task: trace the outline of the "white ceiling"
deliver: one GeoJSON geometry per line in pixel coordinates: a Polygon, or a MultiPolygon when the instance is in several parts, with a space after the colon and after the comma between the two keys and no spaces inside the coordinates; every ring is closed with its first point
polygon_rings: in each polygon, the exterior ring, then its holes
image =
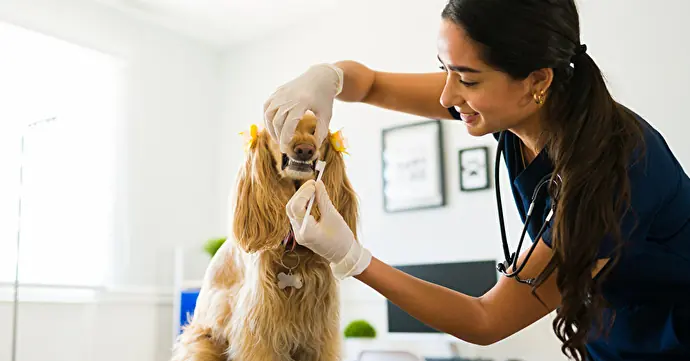
{"type": "Polygon", "coordinates": [[[303,21],[307,16],[334,9],[338,0],[93,0],[107,5],[146,21],[223,49],[241,43],[303,21]]]}

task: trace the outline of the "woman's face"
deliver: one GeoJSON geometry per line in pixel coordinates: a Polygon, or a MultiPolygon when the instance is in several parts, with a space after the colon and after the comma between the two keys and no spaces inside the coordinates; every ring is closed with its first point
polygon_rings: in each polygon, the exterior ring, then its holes
{"type": "Polygon", "coordinates": [[[531,76],[523,80],[515,80],[505,73],[492,68],[480,60],[479,46],[467,36],[464,30],[451,21],[443,20],[441,24],[438,42],[438,56],[443,68],[447,73],[446,82],[440,100],[444,107],[454,107],[459,112],[471,135],[479,136],[503,130],[523,127],[534,119],[539,108],[533,98],[534,88],[534,80],[531,76]]]}

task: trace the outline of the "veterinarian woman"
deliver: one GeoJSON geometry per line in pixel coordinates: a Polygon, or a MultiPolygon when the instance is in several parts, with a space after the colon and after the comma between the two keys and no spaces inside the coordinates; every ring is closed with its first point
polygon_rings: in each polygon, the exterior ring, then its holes
{"type": "MultiPolygon", "coordinates": [[[[333,206],[321,183],[306,182],[291,199],[286,210],[294,225],[302,222],[307,201],[313,193],[323,216],[317,224],[310,215],[305,232],[297,235],[298,242],[331,261],[336,275],[342,278],[353,276],[365,283],[416,318],[437,329],[472,343],[486,345],[506,338],[557,309],[553,330],[563,342],[563,352],[581,360],[690,360],[690,210],[690,181],[660,134],[644,120],[612,99],[598,67],[580,40],[578,12],[573,0],[451,0],[442,11],[437,53],[444,72],[421,74],[404,74],[375,71],[353,61],[316,65],[278,89],[265,103],[266,124],[273,137],[286,143],[299,119],[308,108],[319,117],[318,139],[325,139],[334,99],[363,103],[425,117],[462,120],[471,136],[493,135],[500,140],[517,207],[524,221],[536,187],[543,185],[527,225],[527,234],[538,243],[516,278],[510,261],[496,286],[481,297],[475,298],[409,276],[378,260],[359,244],[333,206]],[[547,227],[540,237],[536,237],[545,222],[547,227]]],[[[494,240],[467,239],[458,231],[458,240],[468,244],[494,240]]],[[[653,74],[640,74],[640,86],[648,86],[653,74]]],[[[527,249],[518,256],[518,270],[527,255],[527,249]]],[[[663,84],[654,85],[663,93],[663,84]]]]}

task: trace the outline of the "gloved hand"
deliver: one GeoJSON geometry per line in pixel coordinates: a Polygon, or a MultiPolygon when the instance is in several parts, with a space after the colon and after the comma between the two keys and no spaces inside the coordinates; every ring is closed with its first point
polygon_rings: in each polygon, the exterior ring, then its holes
{"type": "Polygon", "coordinates": [[[332,114],[332,109],[335,97],[342,91],[343,81],[343,70],[331,64],[318,64],[310,67],[307,71],[296,78],[278,88],[268,99],[264,104],[264,116],[265,126],[274,141],[278,142],[282,152],[287,153],[289,144],[298,123],[307,110],[311,110],[317,118],[317,125],[315,135],[318,146],[324,141],[327,135],[332,114]]]}
{"type": "Polygon", "coordinates": [[[370,263],[372,256],[370,252],[356,241],[350,228],[332,203],[322,181],[309,180],[302,185],[286,205],[286,210],[294,232],[297,243],[310,249],[330,262],[334,275],[340,279],[357,275],[364,271],[370,263]],[[318,224],[312,215],[305,216],[307,204],[313,193],[315,196],[315,204],[320,211],[321,217],[318,224]],[[303,220],[307,222],[304,232],[300,232],[303,220]]]}

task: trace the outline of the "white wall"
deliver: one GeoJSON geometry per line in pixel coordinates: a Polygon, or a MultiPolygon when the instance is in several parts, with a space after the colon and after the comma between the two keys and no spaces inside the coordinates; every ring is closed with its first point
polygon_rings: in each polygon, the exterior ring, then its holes
{"type": "MultiPolygon", "coordinates": [[[[223,124],[221,147],[219,193],[227,194],[242,158],[237,132],[262,121],[262,104],[275,88],[298,75],[313,63],[352,59],[379,70],[411,72],[437,71],[436,50],[437,28],[444,0],[416,2],[384,1],[366,2],[358,0],[343,3],[337,11],[319,18],[304,19],[301,25],[254,43],[227,52],[223,62],[224,71],[223,124]]],[[[381,190],[380,129],[395,124],[418,120],[414,117],[362,105],[336,102],[332,123],[333,130],[343,127],[350,144],[350,155],[347,159],[349,174],[361,200],[361,239],[377,257],[394,264],[501,258],[500,233],[497,224],[493,190],[475,193],[460,193],[458,184],[457,149],[482,144],[496,147],[493,137],[473,138],[468,136],[462,124],[451,122],[444,123],[448,206],[441,209],[391,215],[383,212],[381,190]]],[[[680,139],[686,131],[684,102],[690,78],[686,65],[690,63],[690,49],[679,41],[680,34],[690,32],[690,27],[682,16],[690,11],[690,3],[683,0],[666,0],[663,7],[650,0],[610,0],[605,2],[585,0],[581,2],[582,38],[608,77],[615,97],[645,116],[665,134],[682,163],[690,163],[690,145],[680,139]]],[[[558,341],[551,331],[550,319],[546,318],[521,333],[499,343],[485,348],[460,345],[462,354],[501,358],[518,357],[527,360],[562,360],[558,341]]],[[[344,294],[343,323],[355,318],[366,318],[372,321],[386,339],[385,300],[354,280],[343,283],[344,294]]],[[[512,203],[504,168],[501,179],[509,238],[516,240],[521,224],[512,203]]],[[[428,355],[448,355],[448,349],[443,342],[381,342],[387,347],[407,348],[428,355]]]]}
{"type": "MultiPolygon", "coordinates": [[[[219,122],[220,66],[218,54],[214,49],[152,27],[91,1],[10,0],[0,2],[0,20],[120,57],[126,64],[125,93],[118,136],[118,148],[122,161],[118,166],[117,192],[118,212],[113,286],[119,291],[104,296],[108,302],[78,302],[54,303],[43,298],[41,303],[26,302],[20,307],[19,328],[19,360],[165,360],[169,355],[172,320],[173,247],[184,244],[195,252],[206,238],[220,234],[224,231],[216,201],[218,152],[216,138],[219,122]]],[[[0,359],[10,359],[11,304],[0,302],[0,359]]],[[[203,260],[203,253],[192,254],[203,260]]]]}
{"type": "MultiPolygon", "coordinates": [[[[172,326],[170,300],[165,297],[158,299],[147,297],[131,300],[120,299],[109,302],[23,302],[19,309],[17,361],[49,361],[134,360],[138,361],[167,360],[170,354],[170,330],[172,326]]],[[[12,313],[12,304],[3,302],[0,306],[0,320],[3,324],[0,328],[0,357],[4,360],[10,360],[12,313]]]]}

